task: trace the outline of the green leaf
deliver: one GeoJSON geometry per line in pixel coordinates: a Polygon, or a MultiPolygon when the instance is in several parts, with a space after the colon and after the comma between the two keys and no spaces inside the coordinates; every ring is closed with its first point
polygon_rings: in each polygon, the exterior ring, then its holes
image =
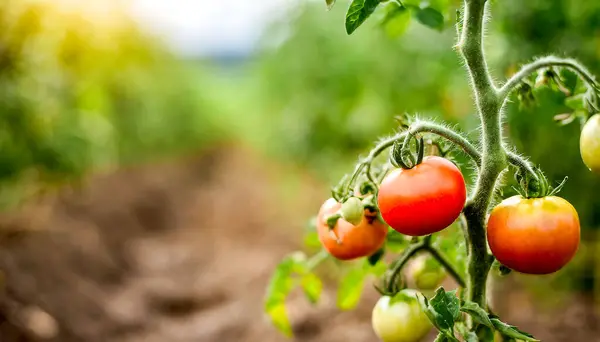
{"type": "Polygon", "coordinates": [[[438,324],[445,329],[451,329],[454,325],[455,321],[459,318],[460,314],[460,304],[459,300],[456,295],[456,291],[446,292],[441,286],[436,292],[434,297],[430,301],[430,305],[435,312],[439,315],[439,320],[438,324]]]}
{"type": "Polygon", "coordinates": [[[308,273],[301,277],[301,285],[304,293],[308,300],[312,303],[317,303],[319,299],[322,292],[323,286],[322,281],[313,273],[308,273]]]}
{"type": "Polygon", "coordinates": [[[274,304],[267,309],[267,314],[269,315],[274,326],[287,337],[292,337],[293,334],[290,322],[288,317],[286,308],[285,303],[281,302],[283,303],[278,303],[274,304]]]}
{"type": "Polygon", "coordinates": [[[521,331],[516,327],[505,323],[501,321],[497,318],[491,318],[491,321],[498,332],[505,336],[514,338],[518,340],[529,341],[540,341],[535,339],[531,334],[521,331]]]}
{"type": "Polygon", "coordinates": [[[395,38],[401,36],[406,31],[409,26],[411,17],[410,12],[407,8],[402,6],[395,2],[391,2],[385,8],[386,12],[385,16],[382,22],[382,26],[383,26],[386,32],[390,37],[395,38]]]}
{"type": "Polygon", "coordinates": [[[361,296],[363,288],[364,281],[366,274],[365,270],[361,268],[357,268],[349,271],[342,279],[339,286],[337,296],[337,306],[342,310],[350,310],[356,307],[361,296]]]}
{"type": "Polygon", "coordinates": [[[418,21],[424,25],[434,29],[439,30],[443,29],[444,23],[444,16],[438,11],[431,7],[427,7],[416,10],[415,15],[418,21]]]}
{"type": "Polygon", "coordinates": [[[471,301],[467,301],[462,304],[460,310],[470,315],[476,323],[482,324],[493,329],[493,325],[489,317],[487,312],[476,303],[471,301]]]}
{"type": "Polygon", "coordinates": [[[336,2],[336,0],[325,0],[327,7],[328,10],[331,10],[335,4],[336,2]]]}
{"type": "Polygon", "coordinates": [[[417,294],[417,299],[420,306],[423,311],[432,323],[444,336],[446,340],[454,342],[458,341],[453,335],[453,331],[450,327],[444,326],[444,321],[440,314],[436,312],[429,302],[425,296],[420,293],[417,294]]]}
{"type": "Polygon", "coordinates": [[[584,98],[585,94],[578,94],[573,96],[565,98],[565,105],[575,110],[583,110],[585,109],[585,105],[584,98]]]}
{"type": "Polygon", "coordinates": [[[353,0],[347,12],[345,25],[347,34],[352,34],[375,10],[379,4],[381,0],[353,0]]]}
{"type": "Polygon", "coordinates": [[[265,302],[265,310],[271,319],[276,328],[278,329],[287,336],[292,336],[292,331],[286,309],[285,302],[287,295],[291,292],[294,287],[294,282],[292,278],[292,274],[294,270],[297,260],[292,256],[288,256],[277,266],[268,286],[265,302]]]}

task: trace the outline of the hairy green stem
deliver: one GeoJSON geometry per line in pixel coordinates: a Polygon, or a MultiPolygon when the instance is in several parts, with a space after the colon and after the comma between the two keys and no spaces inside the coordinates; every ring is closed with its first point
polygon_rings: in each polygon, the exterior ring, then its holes
{"type": "Polygon", "coordinates": [[[538,70],[549,67],[564,67],[576,73],[580,78],[584,80],[589,87],[597,88],[598,84],[593,75],[588,69],[574,59],[564,58],[560,58],[553,56],[549,56],[540,58],[524,66],[503,85],[499,91],[499,97],[503,102],[513,89],[515,89],[522,80],[538,70]]]}
{"type": "Polygon", "coordinates": [[[468,140],[458,133],[448,128],[431,122],[424,121],[420,121],[410,126],[409,133],[414,134],[425,132],[432,133],[442,137],[458,146],[476,163],[478,167],[481,165],[481,155],[477,149],[468,140]]]}
{"type": "Polygon", "coordinates": [[[525,171],[531,175],[537,180],[539,178],[537,173],[534,171],[533,167],[530,162],[516,153],[509,151],[504,150],[507,156],[507,160],[510,164],[515,166],[525,171]]]}
{"type": "Polygon", "coordinates": [[[485,6],[486,0],[465,0],[462,35],[457,46],[466,64],[471,81],[475,100],[481,122],[483,152],[482,157],[482,165],[473,194],[464,209],[468,233],[468,264],[467,295],[469,299],[484,308],[487,308],[486,291],[486,282],[493,258],[487,251],[486,230],[486,216],[498,177],[507,165],[507,158],[502,143],[502,135],[500,123],[500,114],[502,106],[502,101],[490,75],[484,56],[482,44],[485,6]]]}

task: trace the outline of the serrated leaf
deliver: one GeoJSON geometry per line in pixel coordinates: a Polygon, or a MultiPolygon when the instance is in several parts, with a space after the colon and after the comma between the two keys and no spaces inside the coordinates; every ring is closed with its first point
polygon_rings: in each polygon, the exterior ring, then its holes
{"type": "Polygon", "coordinates": [[[365,270],[361,268],[357,268],[349,271],[342,279],[339,286],[337,296],[337,306],[342,310],[350,310],[356,307],[361,296],[366,274],[365,270]]]}
{"type": "Polygon", "coordinates": [[[417,299],[422,311],[424,312],[434,326],[439,330],[443,330],[443,328],[438,325],[438,319],[437,315],[433,310],[429,304],[428,299],[423,295],[419,293],[418,295],[417,293],[417,299]]]}
{"type": "Polygon", "coordinates": [[[444,326],[442,317],[433,309],[428,300],[423,294],[419,293],[417,295],[417,300],[422,310],[429,319],[432,324],[441,332],[445,335],[451,335],[452,331],[447,327],[444,326]]]}
{"type": "Polygon", "coordinates": [[[380,0],[353,0],[347,12],[346,17],[345,25],[347,34],[352,34],[375,10],[380,3],[380,0]]]}
{"type": "Polygon", "coordinates": [[[578,94],[573,96],[565,98],[565,105],[575,110],[583,110],[585,109],[585,105],[584,98],[585,94],[578,94]]]}
{"type": "Polygon", "coordinates": [[[441,286],[436,292],[433,298],[428,302],[432,308],[439,316],[440,321],[439,324],[446,329],[451,329],[454,325],[455,321],[459,318],[460,314],[460,304],[459,300],[456,296],[456,290],[452,291],[446,292],[441,286]]]}
{"type": "Polygon", "coordinates": [[[306,297],[312,304],[317,303],[319,299],[322,292],[323,286],[322,281],[313,273],[308,273],[301,277],[301,286],[306,297]]]}
{"type": "Polygon", "coordinates": [[[471,301],[467,301],[461,306],[460,310],[468,314],[472,317],[474,321],[480,324],[493,328],[493,325],[489,317],[487,312],[476,303],[471,301]]]}
{"type": "Polygon", "coordinates": [[[443,29],[444,23],[444,16],[438,11],[431,7],[419,8],[421,9],[416,10],[415,15],[418,21],[424,25],[434,29],[439,30],[443,29]]]}
{"type": "Polygon", "coordinates": [[[405,32],[409,26],[410,22],[410,11],[406,8],[402,6],[395,2],[390,2],[386,7],[386,14],[382,22],[383,27],[388,35],[393,38],[401,36],[405,32]]]}
{"type": "Polygon", "coordinates": [[[331,10],[335,4],[336,2],[336,0],[325,0],[327,6],[327,10],[331,10]]]}
{"type": "Polygon", "coordinates": [[[521,331],[516,327],[505,323],[496,318],[491,318],[491,321],[498,332],[505,336],[514,338],[519,340],[528,341],[540,341],[535,339],[531,334],[521,331]]]}
{"type": "Polygon", "coordinates": [[[292,336],[292,331],[286,309],[285,302],[287,295],[291,292],[294,287],[294,283],[292,277],[296,262],[294,256],[288,256],[277,266],[267,288],[267,293],[265,301],[265,312],[266,312],[277,329],[287,336],[292,336]]]}

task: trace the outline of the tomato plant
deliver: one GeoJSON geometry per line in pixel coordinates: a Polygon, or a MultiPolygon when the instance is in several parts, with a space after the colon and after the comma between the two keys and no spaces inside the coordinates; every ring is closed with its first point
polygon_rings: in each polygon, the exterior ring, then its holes
{"type": "Polygon", "coordinates": [[[517,195],[505,200],[493,209],[489,217],[487,233],[489,245],[495,258],[504,265],[518,272],[530,274],[546,274],[556,272],[570,261],[578,248],[580,239],[580,229],[578,215],[574,207],[564,199],[554,196],[527,199],[517,195]]]}
{"type": "Polygon", "coordinates": [[[432,329],[432,325],[428,318],[420,306],[417,299],[417,292],[410,289],[406,289],[399,292],[394,297],[386,296],[382,296],[376,304],[372,313],[372,326],[377,336],[384,342],[415,342],[419,341],[432,329]]]}
{"type": "MultiPolygon", "coordinates": [[[[554,87],[564,95],[566,104],[573,112],[555,116],[560,125],[582,122],[581,151],[583,160],[590,169],[597,170],[600,159],[598,153],[600,86],[588,69],[573,59],[550,56],[539,58],[523,66],[505,82],[499,83],[491,77],[482,46],[487,0],[465,0],[460,10],[447,6],[451,2],[352,0],[346,16],[346,32],[351,34],[378,10],[383,11],[383,27],[399,20],[404,28],[413,17],[422,24],[438,30],[444,29],[449,14],[457,15],[457,42],[455,46],[466,67],[480,124],[480,139],[474,142],[469,136],[446,125],[405,115],[398,117],[399,129],[395,134],[381,139],[332,190],[332,197],[320,209],[316,227],[323,251],[311,257],[286,259],[279,266],[270,284],[265,309],[279,328],[290,335],[291,331],[285,312],[285,298],[295,284],[293,276],[299,276],[301,285],[310,300],[314,301],[323,287],[312,270],[331,256],[341,260],[360,259],[364,261],[345,264],[349,270],[342,279],[338,292],[338,306],[345,310],[353,308],[359,299],[366,276],[377,277],[375,288],[383,295],[372,313],[374,332],[384,341],[416,341],[427,332],[424,315],[438,331],[437,341],[493,341],[496,334],[507,340],[537,341],[533,336],[501,321],[489,308],[486,283],[492,269],[508,274],[511,269],[524,273],[543,275],[558,271],[575,256],[580,238],[578,213],[571,204],[557,195],[565,183],[553,188],[543,172],[515,150],[505,138],[503,108],[512,96],[522,104],[528,105],[536,101],[532,91],[538,87],[554,87]],[[507,170],[514,171],[519,195],[508,198],[494,207],[494,199],[504,195],[501,180],[507,170]],[[457,289],[448,291],[439,286],[433,295],[407,289],[404,273],[416,278],[414,283],[423,291],[438,286],[444,273],[452,278],[457,289]],[[413,257],[428,256],[443,272],[431,271],[426,265],[414,272],[402,272],[413,257]],[[578,85],[572,89],[565,88],[564,69],[577,76],[578,85]],[[452,236],[445,227],[459,225],[461,241],[439,242],[452,236]],[[462,174],[467,167],[476,171],[474,185],[468,189],[462,174]],[[466,163],[453,158],[457,152],[465,155],[466,163]],[[456,249],[462,249],[467,258],[459,258],[456,249]],[[387,150],[390,158],[380,158],[387,150]]],[[[334,6],[335,0],[326,0],[329,7],[334,6]]]]}

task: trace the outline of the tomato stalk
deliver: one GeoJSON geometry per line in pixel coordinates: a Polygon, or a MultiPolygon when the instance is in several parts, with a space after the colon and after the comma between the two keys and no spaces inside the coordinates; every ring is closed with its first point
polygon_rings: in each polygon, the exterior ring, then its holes
{"type": "Polygon", "coordinates": [[[478,177],[474,193],[464,208],[464,212],[467,223],[468,261],[467,298],[483,308],[487,308],[486,293],[486,282],[493,258],[487,251],[485,224],[486,216],[496,184],[498,177],[507,165],[507,157],[502,144],[502,134],[500,124],[500,114],[503,102],[496,87],[493,82],[484,56],[482,43],[483,37],[484,14],[486,4],[486,0],[465,0],[464,5],[463,26],[457,47],[464,60],[469,74],[477,108],[481,123],[483,149],[481,170],[478,177]]]}
{"type": "Polygon", "coordinates": [[[576,73],[586,84],[590,89],[598,89],[598,84],[592,73],[584,66],[575,60],[568,58],[561,58],[553,56],[545,56],[547,57],[540,58],[524,66],[505,83],[499,90],[499,95],[502,100],[505,100],[512,91],[528,76],[541,69],[552,67],[561,67],[566,68],[576,73]]]}

